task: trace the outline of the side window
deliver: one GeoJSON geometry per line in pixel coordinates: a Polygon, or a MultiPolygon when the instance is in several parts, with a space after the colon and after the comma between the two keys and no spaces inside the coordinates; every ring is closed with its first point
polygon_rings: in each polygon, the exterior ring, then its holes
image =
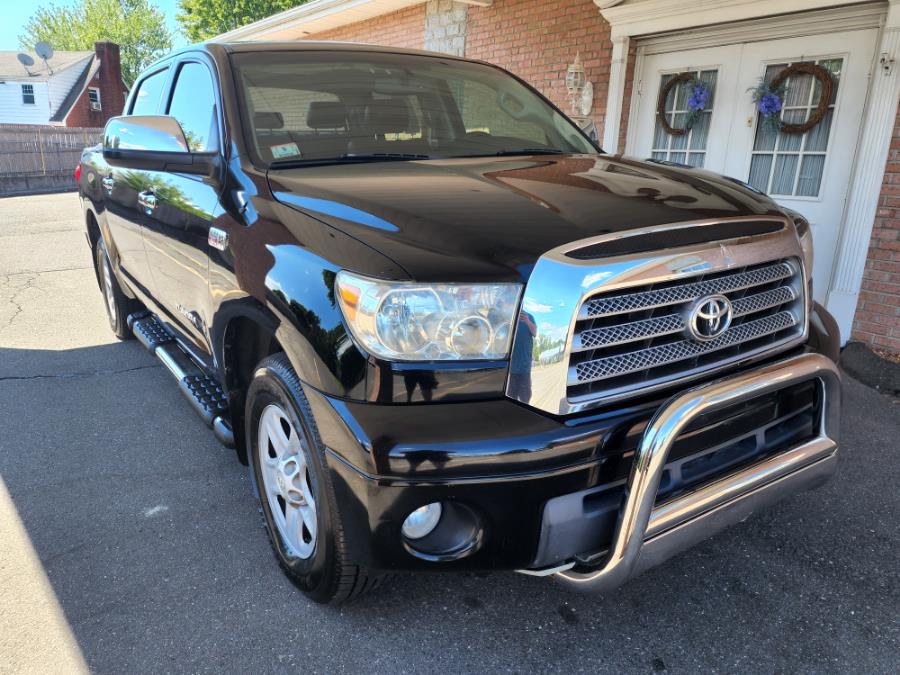
{"type": "Polygon", "coordinates": [[[189,147],[193,152],[205,152],[217,149],[216,107],[212,78],[208,68],[201,63],[188,62],[180,67],[167,114],[177,119],[183,130],[189,147]]]}
{"type": "Polygon", "coordinates": [[[138,86],[132,105],[130,115],[152,115],[159,114],[159,105],[161,94],[166,82],[166,76],[169,69],[163,69],[143,79],[138,86]]]}

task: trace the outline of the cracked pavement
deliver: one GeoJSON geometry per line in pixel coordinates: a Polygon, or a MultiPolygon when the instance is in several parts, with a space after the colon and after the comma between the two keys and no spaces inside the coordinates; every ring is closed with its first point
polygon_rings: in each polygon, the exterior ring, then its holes
{"type": "Polygon", "coordinates": [[[896,673],[900,652],[900,409],[896,401],[846,379],[842,456],[836,478],[822,489],[797,496],[741,524],[603,597],[572,595],[550,581],[513,574],[397,576],[367,598],[341,609],[320,608],[306,601],[282,575],[270,551],[243,467],[215,440],[184,401],[166,370],[135,342],[117,342],[109,330],[81,229],[77,197],[66,194],[0,199],[0,672],[73,672],[83,659],[94,672],[543,672],[836,672],[896,673]]]}

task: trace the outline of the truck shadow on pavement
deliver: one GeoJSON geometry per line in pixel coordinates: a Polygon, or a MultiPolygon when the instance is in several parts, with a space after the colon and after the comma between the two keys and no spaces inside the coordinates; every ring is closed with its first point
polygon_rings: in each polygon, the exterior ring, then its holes
{"type": "Polygon", "coordinates": [[[307,671],[422,672],[571,671],[648,672],[668,670],[850,670],[885,673],[896,660],[900,595],[900,471],[895,453],[900,427],[897,403],[849,379],[846,383],[842,456],[836,479],[822,489],[797,496],[712,539],[604,597],[575,596],[551,581],[512,574],[396,575],[374,593],[340,609],[311,605],[282,575],[268,545],[245,468],[215,440],[183,400],[167,372],[135,343],[116,343],[54,352],[0,348],[0,473],[90,668],[96,672],[193,671],[307,671]]]}

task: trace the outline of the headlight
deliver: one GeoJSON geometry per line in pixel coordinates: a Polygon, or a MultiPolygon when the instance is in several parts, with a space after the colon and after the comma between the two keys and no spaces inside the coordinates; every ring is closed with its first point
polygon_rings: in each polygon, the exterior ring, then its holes
{"type": "Polygon", "coordinates": [[[521,289],[521,284],[429,284],[383,281],[343,271],[336,276],[336,288],[339,304],[353,336],[361,346],[374,355],[390,360],[409,361],[499,359],[506,357],[509,351],[515,314],[521,289]]]}

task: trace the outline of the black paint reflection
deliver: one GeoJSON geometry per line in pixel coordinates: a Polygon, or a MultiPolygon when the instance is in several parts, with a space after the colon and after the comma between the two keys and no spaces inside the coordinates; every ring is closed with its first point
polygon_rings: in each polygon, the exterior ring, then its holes
{"type": "Polygon", "coordinates": [[[530,400],[532,391],[531,372],[532,361],[535,357],[534,350],[535,343],[534,339],[537,333],[537,328],[533,315],[523,310],[519,312],[516,333],[512,351],[510,369],[510,390],[515,393],[520,400],[530,400]]]}

